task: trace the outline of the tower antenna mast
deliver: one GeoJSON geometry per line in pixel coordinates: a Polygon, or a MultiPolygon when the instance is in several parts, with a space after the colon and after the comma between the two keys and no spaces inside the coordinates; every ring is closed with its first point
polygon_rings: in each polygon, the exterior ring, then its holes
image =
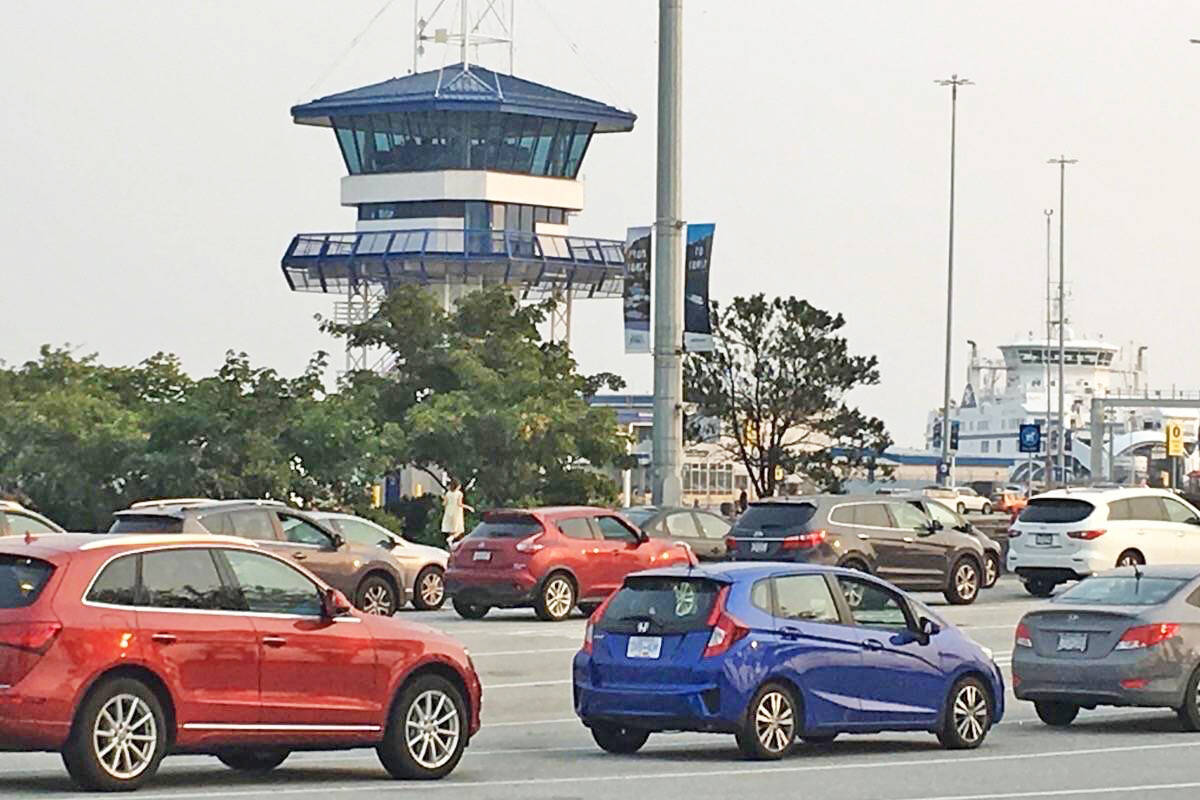
{"type": "Polygon", "coordinates": [[[469,0],[413,0],[413,72],[419,72],[421,57],[426,54],[426,43],[458,45],[460,61],[469,72],[473,49],[474,61],[479,62],[479,47],[489,45],[508,45],[508,72],[512,75],[515,65],[515,40],[513,34],[515,23],[515,0],[478,0],[474,3],[469,0]],[[428,14],[422,15],[421,5],[429,6],[428,14]]]}

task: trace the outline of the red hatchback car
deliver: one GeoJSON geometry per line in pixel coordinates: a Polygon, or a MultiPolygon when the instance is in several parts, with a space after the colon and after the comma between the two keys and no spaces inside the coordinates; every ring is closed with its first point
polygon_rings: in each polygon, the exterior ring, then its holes
{"type": "Polygon", "coordinates": [[[91,790],[133,789],[154,775],[164,754],[213,754],[232,769],[263,772],[281,764],[292,750],[329,750],[374,746],[384,767],[396,778],[437,779],[452,771],[479,725],[481,686],[468,654],[458,643],[424,626],[357,612],[342,595],[294,564],[263,551],[247,540],[219,536],[57,535],[0,538],[0,750],[59,751],[73,780],[91,790]]]}
{"type": "Polygon", "coordinates": [[[612,510],[590,507],[551,507],[525,510],[501,510],[484,513],[483,520],[456,548],[449,561],[445,578],[446,590],[456,611],[467,619],[480,619],[493,607],[533,607],[539,618],[549,621],[564,620],[576,605],[588,614],[621,585],[628,573],[650,568],[690,562],[689,550],[666,540],[652,539],[612,510]]]}

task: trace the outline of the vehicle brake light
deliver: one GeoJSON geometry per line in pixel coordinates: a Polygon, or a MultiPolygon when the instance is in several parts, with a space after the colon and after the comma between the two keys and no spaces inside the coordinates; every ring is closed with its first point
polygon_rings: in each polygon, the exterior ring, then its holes
{"type": "Polygon", "coordinates": [[[1021,622],[1017,626],[1015,634],[1015,647],[1021,647],[1032,648],[1032,644],[1030,631],[1028,627],[1025,623],[1021,622]]]}
{"type": "Polygon", "coordinates": [[[1149,679],[1136,678],[1132,679],[1125,679],[1120,681],[1120,685],[1124,688],[1129,689],[1141,689],[1146,687],[1149,683],[1149,679]]]}
{"type": "Polygon", "coordinates": [[[1178,635],[1181,625],[1177,623],[1160,623],[1152,625],[1131,627],[1127,630],[1115,647],[1116,650],[1127,650],[1151,647],[1159,644],[1178,635]]]}
{"type": "Polygon", "coordinates": [[[23,623],[0,625],[0,646],[5,646],[40,654],[45,653],[62,629],[62,624],[55,622],[49,623],[23,623]]]}
{"type": "Polygon", "coordinates": [[[719,592],[707,622],[712,628],[710,638],[702,655],[705,658],[721,655],[729,650],[735,642],[748,635],[749,629],[725,610],[725,602],[730,588],[726,585],[719,592]]]}
{"type": "Polygon", "coordinates": [[[537,541],[542,537],[543,533],[537,533],[520,541],[515,545],[515,549],[519,552],[524,553],[535,553],[545,548],[545,545],[537,541]]]}
{"type": "Polygon", "coordinates": [[[1102,529],[1095,529],[1093,530],[1071,531],[1066,534],[1069,538],[1081,540],[1093,540],[1098,538],[1106,533],[1106,530],[1102,529]]]}
{"type": "Polygon", "coordinates": [[[594,626],[604,614],[612,599],[616,594],[615,592],[609,595],[589,617],[585,627],[585,632],[584,641],[581,649],[583,653],[590,654],[593,652],[593,638],[594,626]]]}
{"type": "Polygon", "coordinates": [[[724,542],[727,550],[728,551],[737,550],[737,541],[735,537],[730,536],[725,538],[724,542]]]}
{"type": "Polygon", "coordinates": [[[1007,532],[1008,539],[1012,539],[1019,538],[1022,534],[1022,530],[1014,528],[1010,528],[1007,532]]]}
{"type": "Polygon", "coordinates": [[[827,537],[827,532],[824,530],[818,530],[804,534],[788,536],[784,538],[781,544],[781,550],[789,550],[808,549],[819,546],[827,537]]]}

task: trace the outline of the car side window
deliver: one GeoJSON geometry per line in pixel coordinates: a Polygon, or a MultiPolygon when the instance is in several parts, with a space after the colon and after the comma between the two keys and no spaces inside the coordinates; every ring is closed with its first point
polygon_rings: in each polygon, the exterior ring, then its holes
{"type": "Polygon", "coordinates": [[[774,610],[772,605],[771,584],[771,579],[763,579],[758,581],[752,586],[751,595],[751,602],[753,606],[769,614],[774,615],[774,610]]]}
{"type": "Polygon", "coordinates": [[[591,526],[587,517],[574,517],[559,520],[557,524],[561,532],[569,538],[583,540],[593,540],[595,537],[591,526]]]}
{"type": "Polygon", "coordinates": [[[830,514],[829,518],[831,522],[841,524],[856,524],[856,510],[859,506],[840,506],[833,509],[830,514]]]}
{"type": "Polygon", "coordinates": [[[216,535],[225,535],[234,536],[238,536],[231,513],[226,512],[206,514],[198,518],[200,523],[208,532],[216,535]]]}
{"type": "Polygon", "coordinates": [[[278,514],[285,540],[291,543],[302,544],[327,548],[333,546],[333,541],[329,534],[305,520],[285,514],[278,514]]]}
{"type": "Polygon", "coordinates": [[[227,607],[227,592],[221,580],[211,553],[208,549],[150,551],[142,555],[142,572],[140,605],[161,608],[204,610],[220,610],[227,607]]]}
{"type": "Polygon", "coordinates": [[[9,526],[9,535],[15,535],[54,533],[54,529],[36,518],[17,512],[10,511],[6,513],[9,526]]]}
{"type": "Polygon", "coordinates": [[[841,622],[832,594],[823,575],[793,575],[777,577],[775,581],[777,616],[784,619],[831,623],[841,622]]]}
{"type": "Polygon", "coordinates": [[[1156,497],[1137,497],[1129,499],[1130,509],[1132,519],[1143,521],[1167,521],[1167,514],[1160,499],[1156,497]]]}
{"type": "Polygon", "coordinates": [[[601,516],[593,519],[603,539],[609,541],[620,541],[629,542],[638,540],[637,534],[625,526],[620,520],[610,516],[601,516]]]}
{"type": "Polygon", "coordinates": [[[909,625],[905,604],[900,596],[872,582],[846,576],[838,576],[837,580],[855,623],[860,626],[894,631],[907,630],[909,625]]]}
{"type": "Polygon", "coordinates": [[[383,532],[366,523],[357,520],[343,519],[328,520],[328,524],[335,526],[349,541],[361,545],[379,545],[388,543],[391,539],[383,532]]]}
{"type": "Polygon", "coordinates": [[[128,555],[116,559],[105,566],[95,580],[85,599],[90,602],[124,606],[136,605],[137,555],[128,555]]]}
{"type": "Polygon", "coordinates": [[[278,560],[262,554],[240,550],[223,550],[222,554],[228,563],[238,583],[245,609],[253,613],[319,616],[322,612],[321,592],[316,584],[296,569],[278,560]]]}
{"type": "Polygon", "coordinates": [[[683,512],[670,514],[666,518],[666,528],[669,536],[675,537],[692,538],[699,538],[699,533],[695,521],[690,512],[683,512]]]}
{"type": "Polygon", "coordinates": [[[276,540],[275,529],[270,515],[266,510],[251,509],[232,512],[230,514],[234,535],[254,540],[269,541],[276,540]]]}
{"type": "Polygon", "coordinates": [[[1164,497],[1163,502],[1165,506],[1168,519],[1174,523],[1188,523],[1189,521],[1197,518],[1196,514],[1193,510],[1182,503],[1176,500],[1164,497]]]}
{"type": "Polygon", "coordinates": [[[923,528],[928,525],[929,520],[923,513],[907,503],[895,503],[888,505],[897,528],[908,530],[923,528]]]}
{"type": "Polygon", "coordinates": [[[962,524],[961,520],[951,511],[945,507],[935,502],[930,502],[927,506],[931,517],[942,524],[943,528],[948,530],[956,528],[962,524]]]}
{"type": "Polygon", "coordinates": [[[703,513],[697,513],[695,516],[699,523],[702,537],[708,539],[720,540],[725,538],[728,534],[731,528],[730,524],[721,518],[711,514],[703,513]]]}
{"type": "Polygon", "coordinates": [[[1108,517],[1109,521],[1124,521],[1132,519],[1130,507],[1128,500],[1117,500],[1109,503],[1109,513],[1108,517]]]}
{"type": "Polygon", "coordinates": [[[867,503],[854,506],[854,525],[879,528],[891,528],[891,521],[883,504],[879,503],[867,503]]]}

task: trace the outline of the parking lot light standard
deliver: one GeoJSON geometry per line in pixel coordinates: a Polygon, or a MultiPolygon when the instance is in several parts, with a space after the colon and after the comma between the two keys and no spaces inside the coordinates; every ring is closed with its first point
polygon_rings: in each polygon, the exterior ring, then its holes
{"type": "Polygon", "coordinates": [[[958,87],[973,84],[970,80],[954,74],[950,78],[934,81],[937,85],[951,87],[951,126],[949,228],[946,335],[944,375],[944,391],[942,417],[942,445],[943,485],[951,486],[950,463],[950,393],[952,338],[954,227],[955,169],[956,143],[956,108],[958,87]]]}
{"type": "Polygon", "coordinates": [[[1078,163],[1078,159],[1068,159],[1063,154],[1056,158],[1049,159],[1047,163],[1060,165],[1059,241],[1058,334],[1059,353],[1058,362],[1058,404],[1057,419],[1058,431],[1057,468],[1059,480],[1066,484],[1065,460],[1066,442],[1065,438],[1066,432],[1064,424],[1064,370],[1065,342],[1064,338],[1065,320],[1064,238],[1065,226],[1065,165],[1078,163]]]}

